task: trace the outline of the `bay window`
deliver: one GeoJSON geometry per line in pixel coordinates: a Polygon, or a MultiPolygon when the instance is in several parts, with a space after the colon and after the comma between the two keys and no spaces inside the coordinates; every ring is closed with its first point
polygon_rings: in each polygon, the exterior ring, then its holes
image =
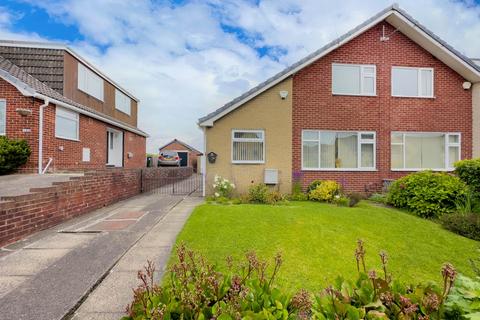
{"type": "Polygon", "coordinates": [[[459,133],[433,133],[427,132],[423,133],[401,132],[391,132],[391,166],[392,170],[401,170],[412,171],[428,169],[437,170],[449,170],[453,169],[453,164],[460,159],[460,139],[461,137],[459,133]]]}
{"type": "Polygon", "coordinates": [[[332,66],[332,93],[335,95],[350,95],[373,96],[376,94],[376,65],[370,65],[340,64],[334,63],[332,66]]]}
{"type": "Polygon", "coordinates": [[[371,170],[375,169],[375,149],[376,139],[375,132],[351,132],[347,131],[343,132],[310,130],[304,130],[302,133],[302,170],[371,170]]]}
{"type": "Polygon", "coordinates": [[[264,163],[265,143],[265,135],[263,130],[233,130],[232,135],[232,163],[240,163],[247,164],[264,163]]]}
{"type": "Polygon", "coordinates": [[[392,96],[401,97],[410,97],[433,98],[433,68],[424,68],[402,67],[392,67],[392,96]]]}

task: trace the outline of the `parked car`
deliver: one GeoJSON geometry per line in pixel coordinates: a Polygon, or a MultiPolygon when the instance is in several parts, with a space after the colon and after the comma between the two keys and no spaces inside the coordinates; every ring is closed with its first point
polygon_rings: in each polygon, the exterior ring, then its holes
{"type": "Polygon", "coordinates": [[[160,166],[180,166],[180,162],[181,160],[177,152],[173,151],[164,151],[159,155],[158,164],[160,166]]]}

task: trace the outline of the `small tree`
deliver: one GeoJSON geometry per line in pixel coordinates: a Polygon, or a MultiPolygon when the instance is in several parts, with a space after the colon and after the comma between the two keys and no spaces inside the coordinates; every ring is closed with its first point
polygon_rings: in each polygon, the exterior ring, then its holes
{"type": "Polygon", "coordinates": [[[26,163],[31,153],[30,148],[28,144],[25,140],[19,140],[9,139],[3,136],[0,139],[0,175],[7,174],[15,171],[19,167],[26,163]]]}

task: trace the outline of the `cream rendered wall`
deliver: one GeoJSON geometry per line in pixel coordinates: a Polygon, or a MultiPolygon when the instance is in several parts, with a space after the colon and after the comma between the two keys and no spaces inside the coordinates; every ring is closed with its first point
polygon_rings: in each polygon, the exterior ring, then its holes
{"type": "Polygon", "coordinates": [[[289,78],[264,92],[214,123],[213,127],[206,128],[206,154],[213,151],[218,155],[215,163],[206,162],[206,191],[207,195],[212,193],[212,187],[214,176],[219,175],[233,181],[236,185],[238,194],[245,193],[251,184],[263,182],[264,169],[279,169],[279,181],[278,190],[283,193],[291,193],[292,163],[292,80],[289,78]],[[231,134],[233,129],[261,129],[265,131],[265,164],[232,164],[231,160],[232,148],[231,134]],[[279,93],[282,89],[289,92],[287,99],[281,100],[279,93]]]}
{"type": "Polygon", "coordinates": [[[473,158],[480,158],[480,83],[473,84],[473,90],[472,94],[473,94],[472,100],[473,108],[473,128],[472,126],[473,132],[473,158]]]}

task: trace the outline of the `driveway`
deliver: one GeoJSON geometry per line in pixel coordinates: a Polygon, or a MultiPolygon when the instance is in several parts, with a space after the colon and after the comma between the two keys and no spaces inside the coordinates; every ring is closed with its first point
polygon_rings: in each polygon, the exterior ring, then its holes
{"type": "Polygon", "coordinates": [[[15,174],[0,176],[0,197],[5,196],[15,196],[29,194],[31,188],[35,188],[50,187],[55,182],[60,182],[69,181],[71,177],[83,176],[83,173],[74,174],[68,173],[70,174],[46,174],[42,175],[38,174],[15,174]]]}
{"type": "Polygon", "coordinates": [[[131,297],[131,288],[136,285],[136,272],[149,259],[157,262],[157,270],[162,270],[171,250],[177,234],[193,209],[202,199],[198,197],[190,197],[154,194],[144,194],[101,209],[80,218],[68,222],[2,249],[0,256],[0,313],[4,319],[59,319],[75,317],[75,319],[118,319],[131,297]],[[111,299],[120,295],[121,299],[111,299]]]}

